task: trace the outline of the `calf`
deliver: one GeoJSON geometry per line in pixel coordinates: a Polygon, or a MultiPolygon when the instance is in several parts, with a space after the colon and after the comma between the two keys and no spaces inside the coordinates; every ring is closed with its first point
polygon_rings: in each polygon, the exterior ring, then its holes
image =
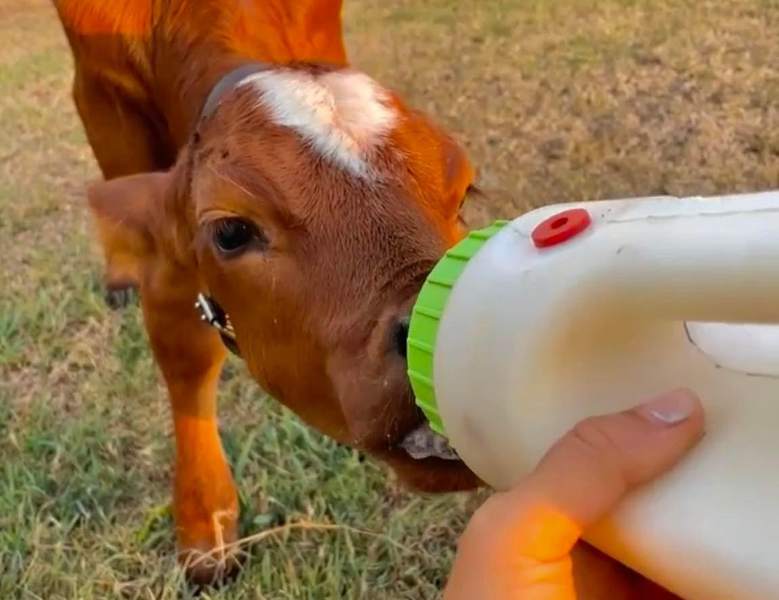
{"type": "Polygon", "coordinates": [[[430,492],[463,489],[478,484],[474,476],[423,427],[405,375],[405,342],[409,312],[421,283],[445,250],[464,235],[459,213],[473,176],[467,156],[449,136],[379,83],[347,66],[340,21],[340,0],[54,0],[75,58],[74,102],[105,180],[89,188],[89,203],[105,256],[107,298],[120,305],[130,289],[138,289],[149,340],[170,394],[176,441],[174,508],[180,556],[196,579],[211,579],[226,563],[188,560],[198,553],[212,553],[237,537],[238,495],[216,431],[216,390],[227,344],[240,353],[256,382],[318,431],[388,463],[412,487],[430,492]],[[195,304],[197,297],[218,328],[203,322],[195,304]],[[416,446],[411,457],[403,441],[414,431],[416,446]]]}

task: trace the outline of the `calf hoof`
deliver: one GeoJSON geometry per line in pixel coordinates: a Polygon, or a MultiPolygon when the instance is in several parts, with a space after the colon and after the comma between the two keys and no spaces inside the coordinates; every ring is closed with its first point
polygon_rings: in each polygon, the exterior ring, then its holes
{"type": "Polygon", "coordinates": [[[189,548],[179,552],[179,561],[184,567],[187,580],[198,587],[218,586],[234,580],[241,570],[245,555],[238,550],[214,548],[208,549],[189,548]]]}
{"type": "Polygon", "coordinates": [[[117,310],[125,307],[135,302],[138,295],[137,287],[130,285],[124,285],[120,286],[108,286],[104,295],[104,299],[108,307],[113,310],[117,310]]]}

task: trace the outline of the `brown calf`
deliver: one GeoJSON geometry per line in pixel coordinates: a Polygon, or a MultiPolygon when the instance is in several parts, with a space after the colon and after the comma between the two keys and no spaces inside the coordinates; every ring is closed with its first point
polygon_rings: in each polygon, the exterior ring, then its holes
{"type": "MultiPolygon", "coordinates": [[[[425,433],[405,376],[406,318],[423,279],[447,247],[463,236],[458,213],[473,176],[467,157],[449,136],[372,79],[347,67],[340,22],[341,0],[55,0],[75,58],[74,99],[105,180],[90,187],[89,200],[104,251],[108,294],[115,302],[129,288],[139,288],[146,329],[169,392],[176,434],[175,510],[180,557],[211,551],[236,538],[237,494],[217,433],[215,395],[225,349],[218,333],[200,321],[194,302],[200,292],[212,296],[230,317],[239,350],[253,376],[268,392],[324,434],[388,462],[409,485],[428,491],[464,489],[478,483],[461,463],[444,454],[412,459],[402,443],[412,431],[425,433]],[[236,76],[236,67],[254,64],[236,76]]],[[[201,562],[191,575],[206,580],[215,574],[214,562],[201,562]]],[[[430,439],[430,448],[440,448],[439,440],[430,439]]]]}

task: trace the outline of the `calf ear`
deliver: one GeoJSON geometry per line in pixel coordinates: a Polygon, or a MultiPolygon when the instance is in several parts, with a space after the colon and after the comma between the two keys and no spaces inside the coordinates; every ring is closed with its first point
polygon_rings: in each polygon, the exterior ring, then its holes
{"type": "Polygon", "coordinates": [[[156,245],[152,229],[154,216],[162,213],[161,208],[171,177],[169,173],[143,173],[95,183],[89,186],[87,193],[89,207],[95,223],[106,262],[105,282],[109,293],[139,286],[143,266],[154,254],[156,245]]]}

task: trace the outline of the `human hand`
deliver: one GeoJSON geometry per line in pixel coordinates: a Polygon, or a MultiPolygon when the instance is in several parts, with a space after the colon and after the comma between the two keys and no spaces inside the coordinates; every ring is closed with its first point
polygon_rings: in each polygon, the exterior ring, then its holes
{"type": "Polygon", "coordinates": [[[638,598],[655,599],[676,597],[578,540],[583,531],[608,513],[633,488],[656,477],[671,468],[696,444],[703,434],[704,416],[700,402],[691,391],[677,390],[629,411],[587,419],[578,424],[551,448],[531,474],[512,490],[494,495],[476,511],[460,541],[458,554],[442,600],[580,600],[638,598]]]}

